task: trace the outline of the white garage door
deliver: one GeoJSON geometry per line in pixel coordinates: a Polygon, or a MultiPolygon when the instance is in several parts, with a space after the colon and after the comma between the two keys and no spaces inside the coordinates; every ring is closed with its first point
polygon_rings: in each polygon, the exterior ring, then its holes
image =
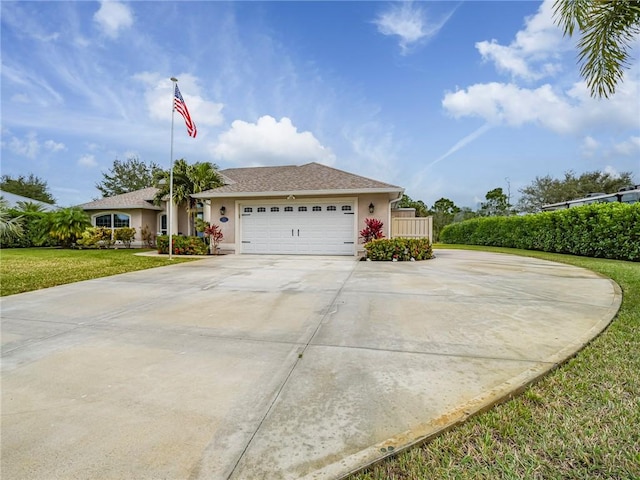
{"type": "Polygon", "coordinates": [[[354,223],[355,214],[353,202],[313,203],[299,203],[293,204],[289,203],[279,204],[244,204],[240,206],[242,253],[271,254],[347,255],[354,255],[355,242],[354,223]]]}

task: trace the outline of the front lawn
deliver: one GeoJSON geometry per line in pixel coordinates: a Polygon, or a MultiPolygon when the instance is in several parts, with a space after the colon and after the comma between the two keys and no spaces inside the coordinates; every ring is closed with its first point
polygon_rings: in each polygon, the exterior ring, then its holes
{"type": "Polygon", "coordinates": [[[429,479],[640,479],[640,263],[590,258],[502,248],[438,245],[442,248],[461,248],[522,255],[584,267],[613,279],[623,289],[623,302],[618,314],[609,327],[573,358],[530,387],[521,395],[469,420],[462,425],[420,446],[414,447],[364,472],[351,476],[350,480],[429,479]]]}
{"type": "Polygon", "coordinates": [[[0,249],[0,296],[15,294],[74,282],[151,268],[192,260],[193,259],[175,258],[171,261],[165,257],[141,256],[134,255],[145,250],[133,249],[85,250],[69,250],[53,248],[27,248],[23,249],[0,249]]]}

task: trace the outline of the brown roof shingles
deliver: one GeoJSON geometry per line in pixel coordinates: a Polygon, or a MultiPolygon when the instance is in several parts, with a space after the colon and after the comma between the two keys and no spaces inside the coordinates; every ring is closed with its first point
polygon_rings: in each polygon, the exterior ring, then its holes
{"type": "Polygon", "coordinates": [[[314,162],[299,166],[258,167],[228,169],[221,171],[225,176],[234,180],[234,184],[226,185],[195,195],[200,198],[209,195],[239,193],[237,194],[252,193],[316,191],[334,191],[345,190],[349,191],[362,190],[402,190],[400,187],[328,167],[314,162]]]}
{"type": "Polygon", "coordinates": [[[83,204],[77,207],[87,210],[139,209],[162,210],[164,209],[153,204],[154,197],[158,189],[154,187],[150,187],[127,193],[104,198],[83,204]]]}

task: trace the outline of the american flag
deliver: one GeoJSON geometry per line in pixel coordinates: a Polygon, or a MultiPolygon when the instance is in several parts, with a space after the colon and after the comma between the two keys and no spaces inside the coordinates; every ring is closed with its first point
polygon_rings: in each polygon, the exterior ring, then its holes
{"type": "Polygon", "coordinates": [[[197,134],[197,129],[195,124],[192,120],[186,105],[177,85],[176,83],[175,87],[174,98],[174,108],[183,116],[187,128],[187,132],[189,136],[195,138],[197,134]]]}

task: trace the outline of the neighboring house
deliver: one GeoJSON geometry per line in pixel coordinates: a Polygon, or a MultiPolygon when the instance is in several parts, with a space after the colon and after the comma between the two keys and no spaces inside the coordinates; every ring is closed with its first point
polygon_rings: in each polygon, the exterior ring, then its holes
{"type": "Polygon", "coordinates": [[[8,204],[9,208],[20,208],[20,203],[29,203],[37,205],[41,207],[43,211],[53,211],[60,210],[58,206],[37,200],[22,196],[2,190],[0,190],[0,197],[4,199],[8,204]]]}
{"type": "MultiPolygon", "coordinates": [[[[400,187],[349,173],[316,163],[297,166],[233,168],[220,171],[225,185],[192,196],[199,201],[198,217],[221,227],[224,237],[220,245],[222,251],[236,253],[279,254],[356,255],[363,250],[359,233],[365,226],[365,218],[376,218],[384,222],[384,235],[390,237],[391,214],[392,206],[402,198],[404,190],[400,187]]],[[[79,206],[91,214],[93,224],[110,227],[129,226],[136,228],[136,244],[141,245],[140,229],[146,225],[153,232],[167,233],[166,205],[154,206],[152,200],[157,190],[153,187],[96,201],[79,206]]],[[[172,232],[187,234],[186,210],[179,205],[175,210],[172,232]]]]}

